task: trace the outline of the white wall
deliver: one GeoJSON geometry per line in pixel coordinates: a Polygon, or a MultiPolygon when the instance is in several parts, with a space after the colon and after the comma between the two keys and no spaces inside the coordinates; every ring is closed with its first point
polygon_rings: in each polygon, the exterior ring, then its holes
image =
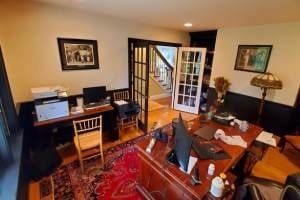
{"type": "Polygon", "coordinates": [[[128,87],[128,63],[127,54],[128,37],[141,38],[145,39],[181,43],[187,45],[189,42],[189,37],[187,33],[134,23],[132,22],[99,15],[84,13],[80,11],[60,8],[44,4],[29,2],[25,4],[21,2],[15,4],[4,3],[2,2],[0,6],[0,41],[15,103],[17,102],[32,100],[32,96],[30,92],[30,88],[48,85],[55,85],[59,84],[64,86],[70,88],[70,94],[80,94],[83,87],[102,85],[106,85],[108,89],[114,89],[128,87]],[[62,71],[60,61],[57,41],[57,37],[88,39],[94,39],[98,41],[98,48],[100,64],[100,70],[62,71]]]}
{"type": "Polygon", "coordinates": [[[262,92],[259,88],[250,85],[250,80],[258,73],[247,72],[234,70],[235,61],[237,53],[238,44],[264,44],[273,45],[273,46],[267,70],[278,76],[283,82],[283,90],[268,90],[266,99],[275,102],[293,106],[297,94],[300,81],[300,22],[294,23],[275,24],[269,25],[257,26],[238,28],[226,28],[218,30],[212,71],[211,86],[213,86],[213,78],[219,76],[223,76],[231,81],[230,91],[256,97],[261,98],[262,92]]]}

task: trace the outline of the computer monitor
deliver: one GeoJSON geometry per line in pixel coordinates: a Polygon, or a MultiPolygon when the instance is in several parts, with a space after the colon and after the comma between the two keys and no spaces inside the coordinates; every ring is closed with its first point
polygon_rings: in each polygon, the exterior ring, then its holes
{"type": "Polygon", "coordinates": [[[83,88],[83,92],[84,104],[89,104],[104,101],[102,100],[106,99],[106,87],[104,86],[99,86],[97,87],[91,87],[83,88]]]}
{"type": "Polygon", "coordinates": [[[175,144],[174,149],[169,152],[167,158],[167,160],[173,164],[174,164],[181,167],[184,171],[187,171],[189,162],[190,155],[192,144],[192,139],[190,135],[189,135],[181,117],[181,115],[179,115],[179,120],[176,126],[175,140],[175,144]]]}

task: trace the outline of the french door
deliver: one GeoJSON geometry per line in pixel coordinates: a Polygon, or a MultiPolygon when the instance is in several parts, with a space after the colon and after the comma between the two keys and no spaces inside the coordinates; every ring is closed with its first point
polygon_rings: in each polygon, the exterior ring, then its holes
{"type": "Polygon", "coordinates": [[[199,110],[200,99],[204,66],[206,52],[206,48],[200,48],[180,47],[178,53],[178,57],[176,73],[175,88],[173,95],[172,102],[174,109],[182,111],[191,113],[198,114],[199,110]]]}
{"type": "Polygon", "coordinates": [[[148,102],[149,68],[149,43],[143,40],[133,39],[130,38],[128,41],[129,49],[128,56],[129,54],[129,86],[131,98],[140,105],[141,111],[138,116],[139,122],[139,127],[145,132],[147,132],[148,116],[148,102]]]}

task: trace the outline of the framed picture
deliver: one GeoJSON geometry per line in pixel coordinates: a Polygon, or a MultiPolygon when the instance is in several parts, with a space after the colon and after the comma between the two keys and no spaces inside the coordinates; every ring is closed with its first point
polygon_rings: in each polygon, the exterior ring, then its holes
{"type": "Polygon", "coordinates": [[[265,73],[266,71],[271,52],[272,48],[272,45],[239,45],[238,48],[236,60],[234,69],[237,70],[247,71],[261,73],[265,73]]]}
{"type": "Polygon", "coordinates": [[[74,39],[62,38],[58,38],[58,43],[59,51],[61,62],[62,70],[72,70],[93,69],[99,69],[98,49],[97,42],[96,40],[74,39]]]}

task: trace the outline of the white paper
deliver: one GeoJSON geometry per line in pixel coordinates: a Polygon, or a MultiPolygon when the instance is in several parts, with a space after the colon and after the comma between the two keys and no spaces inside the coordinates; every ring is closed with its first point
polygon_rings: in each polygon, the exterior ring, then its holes
{"type": "Polygon", "coordinates": [[[128,104],[128,102],[123,100],[117,100],[119,101],[114,101],[115,104],[119,105],[123,105],[128,104]]]}
{"type": "Polygon", "coordinates": [[[276,147],[276,141],[274,137],[273,139],[273,134],[265,131],[263,131],[257,136],[256,141],[257,141],[270,145],[276,147]]]}
{"type": "Polygon", "coordinates": [[[184,171],[180,166],[180,170],[188,174],[190,174],[190,173],[197,162],[198,159],[196,157],[190,156],[189,159],[188,167],[187,171],[184,171]]]}
{"type": "Polygon", "coordinates": [[[80,106],[76,106],[78,107],[72,107],[71,110],[71,114],[75,114],[82,113],[84,112],[82,107],[80,106]]]}
{"type": "Polygon", "coordinates": [[[214,134],[215,139],[220,139],[227,144],[232,145],[241,146],[239,147],[247,148],[247,143],[242,137],[238,135],[232,136],[227,136],[223,130],[222,129],[218,129],[215,134],[215,136],[214,134]]]}

